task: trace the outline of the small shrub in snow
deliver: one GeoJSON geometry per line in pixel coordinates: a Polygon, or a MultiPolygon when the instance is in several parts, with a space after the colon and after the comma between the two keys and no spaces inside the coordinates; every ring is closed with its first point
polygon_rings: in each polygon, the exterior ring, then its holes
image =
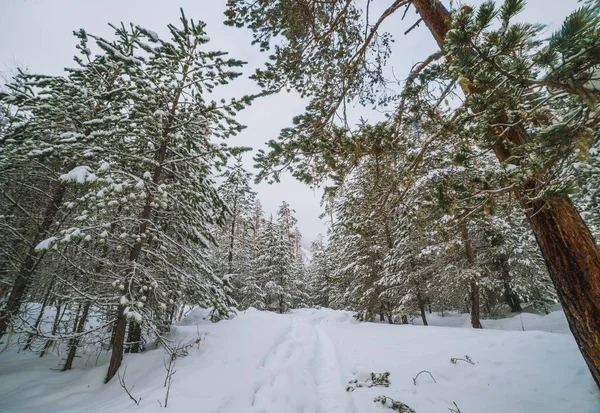
{"type": "Polygon", "coordinates": [[[367,380],[361,381],[357,379],[349,381],[347,388],[346,387],[347,392],[353,392],[356,388],[365,387],[369,387],[367,388],[378,386],[389,387],[390,383],[389,378],[390,372],[378,373],[374,373],[372,372],[367,380]]]}
{"type": "Polygon", "coordinates": [[[401,402],[395,400],[386,396],[382,395],[375,398],[374,401],[375,403],[379,403],[383,406],[400,413],[416,413],[414,409],[411,408],[407,405],[401,402]]]}
{"type": "Polygon", "coordinates": [[[457,364],[458,361],[463,361],[473,365],[475,365],[475,364],[471,358],[467,355],[466,355],[462,358],[451,358],[450,360],[452,364],[457,364]]]}

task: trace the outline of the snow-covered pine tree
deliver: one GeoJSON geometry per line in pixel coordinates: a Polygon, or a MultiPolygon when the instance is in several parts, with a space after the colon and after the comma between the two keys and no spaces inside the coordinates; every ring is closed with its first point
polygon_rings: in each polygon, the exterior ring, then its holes
{"type": "Polygon", "coordinates": [[[295,237],[300,235],[293,226],[297,222],[288,203],[284,201],[279,207],[276,220],[272,216],[265,222],[261,224],[261,230],[258,236],[258,246],[252,281],[248,286],[253,291],[259,285],[263,288],[260,297],[264,300],[266,309],[283,313],[292,308],[306,306],[308,302],[305,268],[302,258],[295,256],[295,237]]]}
{"type": "MultiPolygon", "coordinates": [[[[251,272],[253,253],[253,238],[254,234],[253,223],[253,217],[256,193],[251,189],[251,174],[244,169],[241,159],[238,155],[234,164],[226,169],[221,176],[222,182],[218,189],[219,195],[229,210],[225,221],[225,225],[215,228],[218,247],[212,251],[212,267],[219,276],[229,279],[233,287],[233,295],[239,304],[243,299],[243,294],[241,293],[251,272]]],[[[255,282],[249,279],[250,284],[255,282]]]]}
{"type": "Polygon", "coordinates": [[[320,233],[316,240],[311,243],[311,254],[312,258],[307,269],[308,275],[309,296],[310,296],[312,305],[326,308],[331,306],[330,288],[332,288],[331,281],[331,276],[334,265],[330,259],[333,255],[328,252],[322,235],[320,233]]]}

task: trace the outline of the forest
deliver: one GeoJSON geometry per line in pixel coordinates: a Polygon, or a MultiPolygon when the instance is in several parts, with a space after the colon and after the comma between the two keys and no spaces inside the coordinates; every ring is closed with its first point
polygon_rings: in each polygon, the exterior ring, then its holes
{"type": "Polygon", "coordinates": [[[433,0],[389,0],[383,9],[371,0],[229,0],[223,4],[223,21],[230,30],[245,30],[252,45],[268,56],[267,63],[252,71],[257,93],[224,97],[240,79],[247,63],[213,47],[204,22],[181,11],[181,20],[167,26],[169,38],[131,22],[111,25],[113,36],[105,38],[80,29],[73,32],[77,42],[73,64],[61,75],[39,74],[20,68],[0,86],[0,354],[16,350],[42,357],[60,353],[59,370],[67,371],[85,354],[108,354],[103,381],[109,383],[122,369],[125,355],[162,347],[173,355],[183,350],[168,338],[174,326],[196,307],[206,308],[211,322],[231,319],[250,308],[284,314],[294,309],[323,308],[352,311],[357,322],[426,325],[432,315],[469,314],[471,328],[482,329],[482,321],[526,312],[548,314],[560,303],[580,353],[597,387],[600,381],[600,3],[585,1],[551,34],[543,24],[523,21],[524,0],[484,1],[476,7],[433,0]],[[286,90],[299,93],[307,107],[261,149],[230,145],[227,140],[245,131],[235,115],[263,99],[286,90]],[[255,182],[277,184],[286,174],[323,192],[321,217],[328,229],[314,241],[303,238],[293,205],[283,201],[274,215],[264,211],[255,182]],[[390,68],[407,38],[396,39],[382,28],[384,22],[408,20],[409,30],[430,33],[440,49],[391,79],[390,68]],[[355,122],[347,113],[358,106],[383,113],[383,120],[355,122]],[[243,157],[253,156],[254,171],[244,167],[243,157]]]}

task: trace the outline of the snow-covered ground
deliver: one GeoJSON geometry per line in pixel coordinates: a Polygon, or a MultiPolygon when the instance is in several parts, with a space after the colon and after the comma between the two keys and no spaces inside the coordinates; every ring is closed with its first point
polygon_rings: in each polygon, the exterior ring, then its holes
{"type": "MultiPolygon", "coordinates": [[[[307,309],[281,315],[249,309],[231,320],[210,324],[204,320],[205,310],[194,310],[175,330],[172,339],[186,343],[201,335],[203,339],[199,346],[191,349],[188,356],[177,360],[167,411],[213,413],[370,413],[391,411],[373,402],[374,397],[384,395],[407,404],[418,413],[447,413],[456,404],[462,413],[566,413],[591,412],[600,405],[600,396],[560,312],[548,316],[522,315],[526,332],[522,330],[521,318],[484,322],[485,330],[445,327],[356,323],[349,312],[307,309]],[[371,373],[389,372],[391,385],[387,387],[358,388],[352,392],[346,392],[348,381],[356,379],[363,381],[371,373]],[[462,358],[467,354],[475,365],[460,361],[451,364],[450,358],[462,358]],[[422,370],[428,370],[435,380],[423,372],[414,385],[413,378],[422,370]],[[565,333],[559,334],[536,330],[542,329],[565,333]],[[499,331],[492,328],[511,329],[518,331],[499,331]]],[[[0,356],[0,412],[164,412],[157,400],[164,404],[165,356],[161,349],[125,357],[122,369],[127,366],[125,381],[133,396],[142,400],[136,407],[115,379],[107,385],[102,384],[106,369],[106,365],[86,366],[95,363],[95,358],[82,357],[74,370],[65,373],[54,370],[60,357],[37,358],[33,355],[6,352],[0,356]]],[[[432,323],[464,326],[463,316],[432,317],[432,323]]]]}
{"type": "MultiPolygon", "coordinates": [[[[554,311],[547,315],[543,315],[525,312],[507,318],[497,319],[487,319],[481,320],[484,329],[488,329],[512,331],[543,331],[552,333],[571,334],[566,319],[566,317],[560,306],[556,306],[554,311]]],[[[447,314],[443,317],[437,313],[427,314],[428,325],[433,326],[458,327],[471,328],[470,314],[464,313],[459,314],[455,313],[447,314]]],[[[415,324],[423,324],[419,316],[412,322],[415,324]]]]}

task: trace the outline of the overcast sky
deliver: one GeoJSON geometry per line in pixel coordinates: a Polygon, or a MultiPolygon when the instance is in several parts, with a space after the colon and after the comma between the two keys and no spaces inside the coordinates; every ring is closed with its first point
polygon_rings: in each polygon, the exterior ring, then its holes
{"type": "MultiPolygon", "coordinates": [[[[76,43],[71,31],[82,28],[91,33],[109,37],[112,32],[106,23],[132,22],[154,31],[166,38],[167,23],[178,23],[180,6],[184,9],[187,17],[207,22],[207,34],[212,38],[208,48],[227,51],[234,57],[250,62],[244,72],[249,74],[264,62],[265,54],[261,54],[256,47],[250,45],[251,35],[245,30],[226,27],[222,24],[226,0],[0,0],[0,72],[12,72],[16,66],[27,68],[30,72],[59,75],[65,67],[71,66],[76,43]]],[[[306,104],[296,94],[281,94],[259,100],[239,115],[239,120],[249,128],[229,143],[261,149],[267,140],[276,138],[281,129],[290,125],[293,116],[301,113],[306,104]]],[[[320,233],[326,232],[325,223],[319,219],[321,193],[297,182],[292,177],[284,177],[281,183],[272,185],[262,184],[256,187],[266,213],[274,213],[284,199],[295,209],[306,246],[320,233]]],[[[405,36],[403,32],[418,19],[411,11],[404,22],[399,22],[400,16],[393,16],[383,28],[394,34],[396,41],[389,68],[400,79],[405,78],[413,65],[435,52],[436,46],[424,25],[405,36]]],[[[565,16],[578,6],[577,0],[530,0],[528,7],[520,19],[547,24],[551,28],[559,27],[565,16]]],[[[258,88],[247,78],[235,82],[234,91],[239,95],[255,92],[258,88]]],[[[354,112],[373,121],[381,119],[381,114],[361,109],[354,112]]],[[[391,4],[391,0],[374,0],[371,15],[391,4]]],[[[253,169],[252,154],[245,158],[246,168],[253,169]]],[[[481,4],[480,0],[465,2],[471,5],[481,4]]]]}

